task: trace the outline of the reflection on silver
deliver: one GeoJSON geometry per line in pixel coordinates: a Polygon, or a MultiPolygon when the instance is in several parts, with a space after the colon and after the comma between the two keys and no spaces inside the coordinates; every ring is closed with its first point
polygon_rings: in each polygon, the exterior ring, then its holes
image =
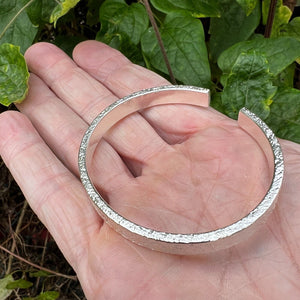
{"type": "Polygon", "coordinates": [[[245,217],[230,225],[219,229],[203,233],[181,234],[156,231],[136,224],[123,217],[110,207],[96,189],[90,179],[87,168],[87,153],[88,145],[95,145],[96,140],[93,134],[97,126],[97,139],[101,138],[107,130],[120,120],[131,113],[150,107],[163,104],[187,104],[207,107],[209,103],[209,90],[191,86],[163,86],[148,89],[137,92],[118,100],[106,108],[96,117],[87,130],[81,142],[79,153],[79,168],[81,180],[90,198],[95,205],[100,215],[112,228],[131,241],[148,248],[162,252],[187,255],[193,255],[210,252],[226,248],[238,243],[254,232],[263,222],[274,207],[282,183],[284,171],[284,162],[280,144],[271,129],[258,117],[246,108],[242,108],[239,113],[238,123],[260,146],[266,155],[273,178],[270,186],[264,197],[256,207],[245,217]]]}

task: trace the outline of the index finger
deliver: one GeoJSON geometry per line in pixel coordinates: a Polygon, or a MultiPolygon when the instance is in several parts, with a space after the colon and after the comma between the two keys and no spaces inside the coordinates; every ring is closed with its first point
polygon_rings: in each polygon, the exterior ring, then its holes
{"type": "Polygon", "coordinates": [[[57,158],[41,138],[26,116],[20,113],[8,111],[0,115],[0,154],[23,192],[31,207],[48,229],[56,241],[59,247],[65,256],[75,269],[86,254],[88,245],[92,236],[98,233],[102,225],[102,221],[91,204],[80,182],[57,158]]]}

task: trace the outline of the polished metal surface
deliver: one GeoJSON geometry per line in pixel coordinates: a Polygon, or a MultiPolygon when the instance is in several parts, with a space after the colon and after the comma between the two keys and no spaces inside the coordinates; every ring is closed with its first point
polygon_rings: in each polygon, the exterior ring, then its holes
{"type": "Polygon", "coordinates": [[[86,132],[81,143],[79,153],[79,168],[81,180],[90,198],[96,207],[100,215],[109,225],[126,238],[138,244],[151,249],[163,252],[176,254],[193,255],[210,252],[230,247],[251,235],[265,220],[274,207],[279,192],[281,187],[284,173],[284,163],[280,144],[272,131],[261,119],[247,109],[242,107],[239,114],[238,123],[260,146],[267,157],[269,167],[273,178],[270,186],[264,197],[259,203],[248,215],[231,225],[208,232],[187,234],[182,234],[157,231],[139,225],[125,218],[112,209],[96,189],[90,178],[87,168],[88,151],[96,145],[101,137],[116,123],[131,113],[153,106],[165,104],[185,104],[209,107],[209,90],[191,86],[161,86],[140,91],[118,100],[103,110],[93,121],[86,132]]]}

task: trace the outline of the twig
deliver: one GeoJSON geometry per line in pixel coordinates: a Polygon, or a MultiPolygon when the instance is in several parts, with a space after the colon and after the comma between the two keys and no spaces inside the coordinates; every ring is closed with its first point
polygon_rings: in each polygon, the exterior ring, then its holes
{"type": "Polygon", "coordinates": [[[174,75],[169,61],[167,55],[158,27],[153,15],[150,5],[148,0],[143,0],[150,22],[153,28],[161,51],[170,77],[172,84],[176,84],[177,83],[174,75]]]}
{"type": "MultiPolygon", "coordinates": [[[[19,234],[20,230],[23,220],[28,203],[25,198],[23,205],[20,216],[18,220],[17,226],[16,227],[15,232],[12,233],[13,237],[12,245],[11,247],[11,251],[13,254],[16,248],[16,240],[14,237],[15,234],[16,236],[19,234]]],[[[11,254],[9,257],[8,265],[7,269],[6,274],[10,274],[11,270],[12,263],[13,257],[11,254]]]]}
{"type": "Polygon", "coordinates": [[[30,0],[29,2],[24,5],[8,23],[0,34],[0,39],[2,38],[7,30],[16,19],[28,6],[32,4],[35,0],[30,0]]]}
{"type": "Polygon", "coordinates": [[[265,38],[269,38],[271,36],[272,28],[274,20],[276,7],[277,0],[271,0],[269,8],[269,11],[266,26],[264,36],[265,38]]]}
{"type": "Polygon", "coordinates": [[[19,295],[18,292],[18,290],[14,289],[14,293],[16,297],[17,300],[22,300],[19,295]]]}
{"type": "Polygon", "coordinates": [[[77,277],[75,276],[67,275],[57,272],[54,271],[44,267],[42,267],[25,259],[18,255],[12,252],[1,245],[0,246],[0,250],[2,250],[18,259],[19,260],[37,269],[42,270],[48,273],[61,277],[77,281],[77,277]]]}
{"type": "Polygon", "coordinates": [[[46,235],[46,237],[45,238],[43,250],[42,254],[41,263],[42,265],[44,262],[44,261],[46,250],[47,245],[49,238],[49,233],[47,230],[46,235]]]}
{"type": "Polygon", "coordinates": [[[76,299],[81,300],[77,294],[73,291],[71,291],[71,292],[76,299]]]}
{"type": "MultiPolygon", "coordinates": [[[[47,231],[44,243],[44,247],[43,248],[41,260],[40,265],[42,266],[44,264],[44,260],[46,251],[47,245],[49,238],[49,232],[47,231]]],[[[37,278],[36,287],[38,288],[39,283],[40,281],[40,277],[37,278]]]]}

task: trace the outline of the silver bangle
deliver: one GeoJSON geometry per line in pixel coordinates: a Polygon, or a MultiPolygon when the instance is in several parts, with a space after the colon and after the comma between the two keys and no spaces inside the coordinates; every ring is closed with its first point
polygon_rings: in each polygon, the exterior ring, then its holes
{"type": "Polygon", "coordinates": [[[100,215],[113,229],[129,240],[142,246],[155,250],[167,253],[187,255],[193,255],[211,252],[230,247],[249,237],[266,218],[273,209],[282,184],[284,172],[284,163],[281,147],[276,137],[270,128],[259,118],[246,108],[242,108],[239,113],[238,123],[260,146],[267,158],[269,167],[273,174],[272,182],[264,197],[256,207],[247,215],[231,225],[215,230],[207,232],[187,234],[162,232],[141,226],[125,218],[112,209],[96,189],[91,180],[87,168],[87,147],[97,141],[91,138],[97,126],[97,138],[102,137],[115,123],[132,113],[150,107],[163,104],[186,104],[209,107],[209,90],[197,87],[180,86],[165,86],[146,89],[132,94],[116,101],[103,110],[93,121],[84,135],[80,146],[78,163],[82,183],[100,215]]]}

